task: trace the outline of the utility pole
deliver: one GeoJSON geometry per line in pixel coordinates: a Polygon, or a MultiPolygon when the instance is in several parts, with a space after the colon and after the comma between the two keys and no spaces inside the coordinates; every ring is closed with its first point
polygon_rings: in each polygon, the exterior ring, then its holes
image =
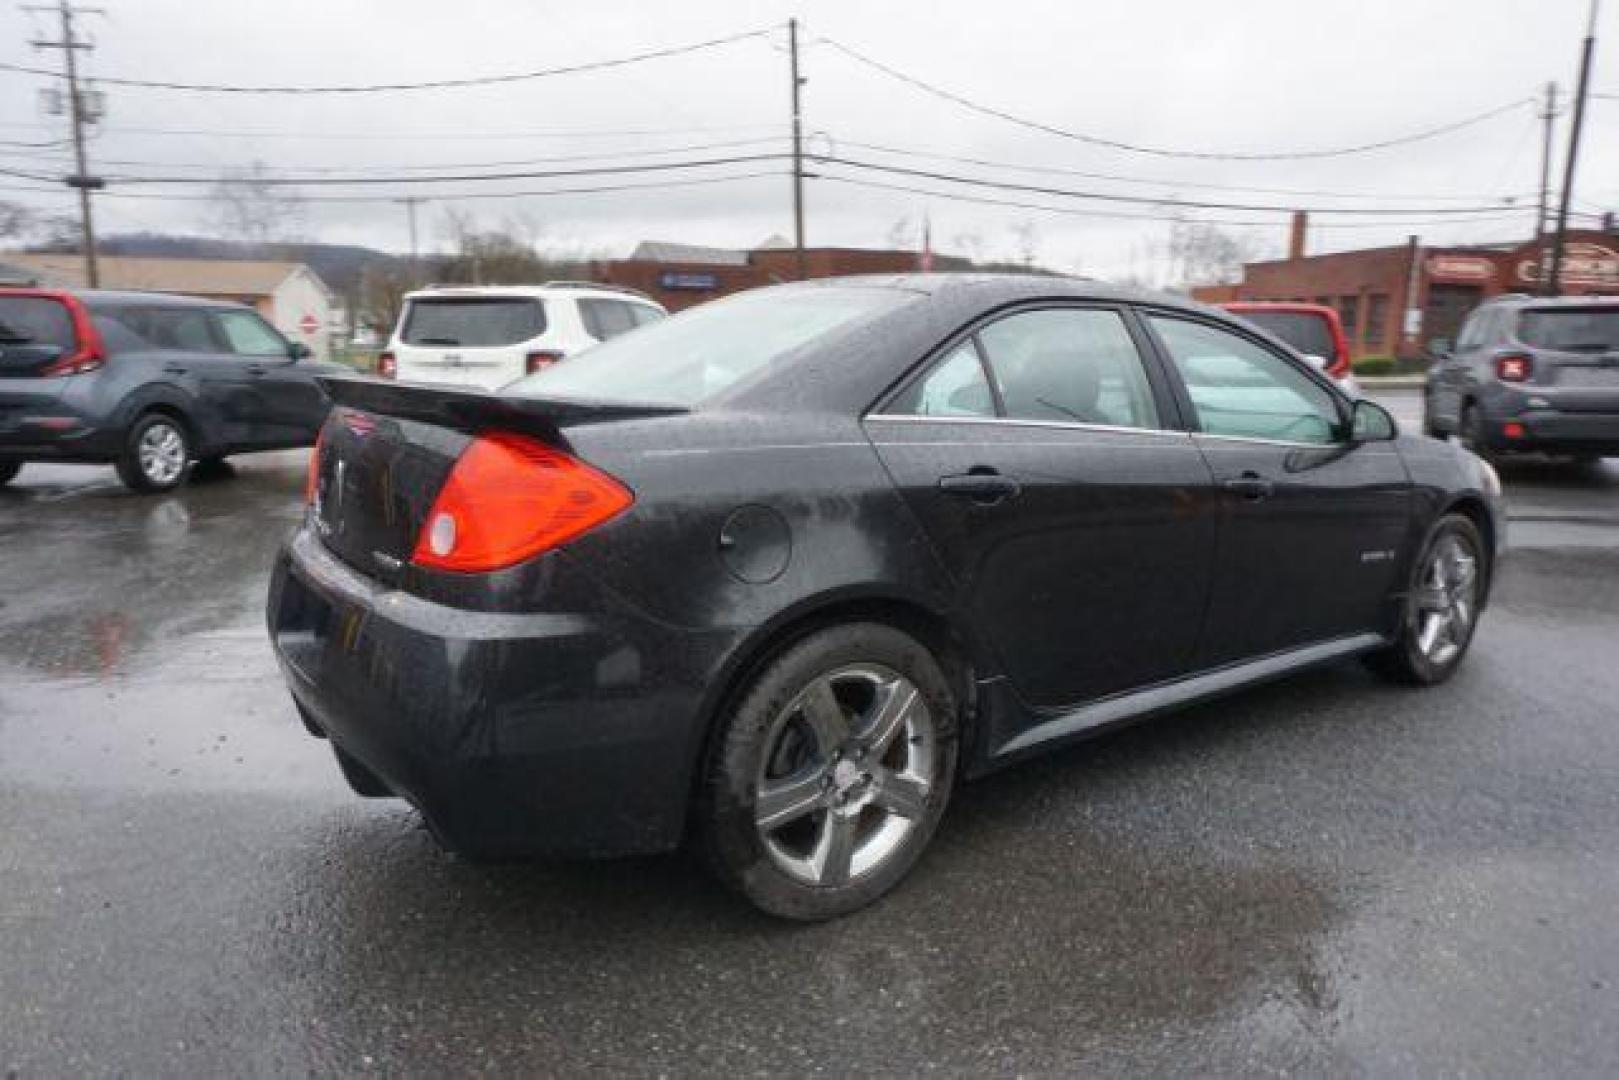
{"type": "Polygon", "coordinates": [[[800,90],[805,81],[799,73],[798,20],[792,17],[788,22],[789,36],[791,91],[793,210],[794,208],[794,241],[798,279],[803,280],[807,275],[804,235],[803,186],[804,175],[802,145],[800,90]]]}
{"type": "Polygon", "coordinates": [[[1545,88],[1545,98],[1542,111],[1536,115],[1543,121],[1543,140],[1541,162],[1537,221],[1535,235],[1538,257],[1544,262],[1545,254],[1543,247],[1549,209],[1552,148],[1555,118],[1559,115],[1557,108],[1557,83],[1548,81],[1545,88]]]}
{"type": "Polygon", "coordinates": [[[74,16],[83,13],[100,13],[101,9],[74,8],[69,0],[58,0],[57,6],[25,6],[24,10],[58,13],[61,24],[61,39],[57,41],[36,40],[32,44],[38,48],[63,50],[65,60],[65,75],[68,86],[68,105],[75,159],[75,174],[65,179],[66,186],[78,190],[81,224],[81,238],[88,286],[98,288],[100,281],[90,192],[105,187],[105,180],[88,174],[84,129],[86,122],[83,96],[78,85],[77,52],[91,50],[93,46],[77,39],[74,28],[74,16]]]}
{"type": "Polygon", "coordinates": [[[1561,291],[1561,272],[1566,239],[1566,232],[1588,91],[1589,77],[1595,40],[1594,35],[1600,7],[1600,0],[1591,0],[1586,35],[1583,42],[1580,68],[1574,102],[1573,114],[1550,272],[1546,277],[1549,295],[1558,296],[1561,291]]]}
{"type": "Polygon", "coordinates": [[[411,275],[413,284],[419,283],[419,263],[417,217],[417,206],[426,200],[420,196],[408,196],[394,200],[406,206],[408,217],[410,260],[411,275]]]}

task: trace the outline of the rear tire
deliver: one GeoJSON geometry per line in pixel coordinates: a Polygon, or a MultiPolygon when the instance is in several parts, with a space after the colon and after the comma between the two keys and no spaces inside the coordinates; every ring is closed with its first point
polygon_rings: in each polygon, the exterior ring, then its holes
{"type": "Polygon", "coordinates": [[[122,482],[134,492],[148,494],[174,490],[184,482],[189,468],[191,449],[190,439],[184,424],[177,418],[166,413],[147,413],[137,419],[127,435],[124,451],[116,463],[116,470],[122,482]]]}
{"type": "Polygon", "coordinates": [[[1476,630],[1485,586],[1491,571],[1487,549],[1475,524],[1462,514],[1448,514],[1433,527],[1414,566],[1401,606],[1400,623],[1393,644],[1364,658],[1368,667],[1388,680],[1405,685],[1422,686],[1435,685],[1451,677],[1464,658],[1476,630]]]}
{"type": "Polygon", "coordinates": [[[0,462],[0,487],[6,486],[19,475],[23,463],[15,462],[0,462]]]}
{"type": "Polygon", "coordinates": [[[957,707],[950,683],[929,650],[907,634],[884,624],[854,623],[822,629],[777,655],[751,682],[720,723],[700,790],[696,821],[700,846],[719,876],[761,910],[790,920],[819,921],[853,912],[883,896],[906,876],[931,839],[952,793],[957,761],[957,707]]]}

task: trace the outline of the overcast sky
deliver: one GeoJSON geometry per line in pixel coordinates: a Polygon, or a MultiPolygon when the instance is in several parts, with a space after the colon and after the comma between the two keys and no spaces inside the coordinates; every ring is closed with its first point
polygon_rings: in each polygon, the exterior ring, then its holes
{"type": "MultiPolygon", "coordinates": [[[[829,38],[968,99],[1054,127],[1164,149],[1241,153],[1313,150],[1391,139],[1532,97],[1548,79],[1572,87],[1588,0],[1134,0],[1130,2],[821,2],[546,3],[498,0],[280,0],[276,3],[95,0],[107,13],[85,19],[97,47],[85,64],[91,75],[234,84],[335,84],[467,77],[608,59],[802,19],[805,122],[811,149],[895,165],[1095,192],[1232,202],[1394,208],[1503,207],[1501,218],[1438,223],[1435,215],[1318,218],[1311,251],[1400,242],[1413,231],[1431,243],[1525,239],[1532,227],[1541,131],[1529,103],[1461,131],[1400,148],[1319,160],[1241,162],[1156,157],[1097,147],[976,114],[858,64],[822,41],[829,38]],[[861,149],[859,143],[1026,166],[1117,175],[1122,181],[984,167],[861,149]]],[[[105,175],[209,175],[259,159],[291,175],[347,167],[397,174],[439,164],[458,173],[486,163],[606,155],[599,164],[777,152],[786,148],[788,84],[784,29],[763,38],[610,70],[482,88],[336,96],[217,95],[107,86],[107,116],[91,146],[105,175]]],[[[1042,264],[1097,276],[1150,275],[1167,233],[1166,210],[978,189],[976,195],[1160,220],[1076,216],[813,180],[807,184],[808,243],[884,247],[900,219],[929,220],[936,249],[1011,257],[1026,222],[1042,264]]],[[[424,248],[443,243],[446,208],[472,212],[488,224],[526,218],[549,244],[623,255],[641,238],[744,247],[792,230],[789,180],[776,175],[677,188],[471,201],[433,200],[420,208],[424,248]]],[[[307,205],[300,231],[307,238],[406,249],[405,207],[381,202],[307,205]]],[[[1575,208],[1619,210],[1619,100],[1595,100],[1589,113],[1575,208]]],[[[208,230],[207,202],[107,197],[97,200],[101,232],[208,230]]],[[[0,71],[0,139],[9,145],[60,138],[66,124],[39,114],[40,77],[0,71]]],[[[417,193],[526,190],[730,175],[786,167],[771,161],[670,174],[418,186],[417,193]]],[[[60,53],[36,53],[26,42],[55,23],[0,3],[0,62],[57,65],[60,53]]],[[[1594,89],[1619,95],[1619,0],[1610,0],[1600,22],[1594,89]]],[[[1241,229],[1281,252],[1284,214],[1186,209],[1186,217],[1261,222],[1241,229]]],[[[0,145],[8,169],[60,171],[60,152],[0,145]]],[[[69,195],[15,190],[26,181],[0,180],[0,197],[68,212],[69,195]]],[[[840,175],[967,194],[976,189],[843,168],[840,175]]],[[[116,191],[199,195],[207,188],[115,186],[116,191]]],[[[528,168],[588,167],[577,160],[528,168]]]]}

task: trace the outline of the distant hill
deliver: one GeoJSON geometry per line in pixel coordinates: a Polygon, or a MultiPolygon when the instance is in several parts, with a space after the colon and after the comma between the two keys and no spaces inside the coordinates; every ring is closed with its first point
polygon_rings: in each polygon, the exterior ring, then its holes
{"type": "Polygon", "coordinates": [[[256,245],[207,237],[146,233],[115,234],[99,241],[98,250],[107,255],[151,257],[238,259],[262,259],[305,263],[335,291],[350,299],[358,294],[361,274],[369,268],[385,272],[403,269],[407,259],[362,246],[313,243],[295,243],[256,245]]]}

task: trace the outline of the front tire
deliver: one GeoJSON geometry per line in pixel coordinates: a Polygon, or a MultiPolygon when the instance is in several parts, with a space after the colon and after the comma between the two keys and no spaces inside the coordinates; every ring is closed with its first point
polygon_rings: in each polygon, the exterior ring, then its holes
{"type": "Polygon", "coordinates": [[[1468,402],[1462,409],[1458,429],[1460,442],[1469,451],[1485,461],[1493,463],[1496,457],[1487,440],[1483,413],[1475,403],[1468,402]]]}
{"type": "Polygon", "coordinates": [[[190,440],[184,424],[174,417],[164,413],[148,413],[138,419],[129,432],[123,453],[116,463],[117,472],[123,483],[133,491],[146,494],[170,491],[180,486],[186,478],[191,456],[190,440]]]}
{"type": "Polygon", "coordinates": [[[1402,603],[1399,628],[1392,645],[1367,657],[1368,666],[1387,679],[1404,685],[1433,686],[1450,678],[1464,658],[1475,632],[1489,569],[1487,549],[1475,524],[1462,514],[1448,514],[1434,526],[1417,561],[1402,603]]]}
{"type": "Polygon", "coordinates": [[[722,721],[707,766],[698,808],[699,841],[719,877],[762,910],[787,919],[816,922],[852,912],[883,896],[906,876],[931,839],[951,795],[957,762],[957,705],[948,680],[930,651],[907,634],[883,624],[857,623],[826,628],[801,640],[776,657],[751,682],[722,721]]]}

